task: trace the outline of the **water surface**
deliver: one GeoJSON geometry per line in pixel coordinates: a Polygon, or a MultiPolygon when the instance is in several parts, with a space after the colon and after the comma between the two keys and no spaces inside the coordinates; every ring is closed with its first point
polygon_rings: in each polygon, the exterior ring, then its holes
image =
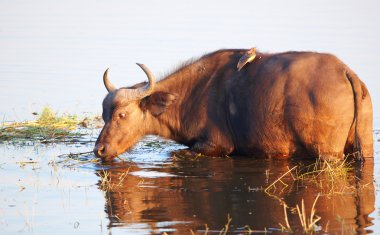
{"type": "MultiPolygon", "coordinates": [[[[296,176],[296,171],[286,175],[268,191],[264,190],[296,165],[300,169],[314,162],[308,161],[258,159],[252,157],[243,157],[217,158],[207,157],[189,158],[185,156],[173,154],[173,150],[182,150],[183,146],[151,136],[146,138],[120,160],[110,164],[86,162],[94,157],[90,154],[71,159],[58,155],[63,152],[80,152],[91,147],[59,144],[46,146],[1,146],[1,179],[1,231],[5,234],[56,234],[87,233],[96,234],[108,233],[117,234],[189,234],[191,230],[200,234],[205,234],[206,224],[210,232],[218,234],[227,222],[228,215],[232,220],[229,227],[231,234],[241,234],[248,231],[248,227],[258,233],[262,233],[266,230],[273,234],[282,234],[280,223],[285,225],[283,205],[289,206],[288,215],[290,226],[296,234],[302,231],[298,216],[293,209],[304,201],[309,216],[311,207],[318,194],[322,195],[316,203],[316,214],[322,218],[318,223],[318,234],[375,233],[379,232],[379,204],[375,197],[379,192],[379,173],[378,152],[374,161],[368,160],[363,165],[354,164],[345,177],[337,177],[333,183],[329,183],[328,177],[314,180],[294,180],[292,174],[296,176]]],[[[304,171],[309,174],[313,169],[304,171]]],[[[380,147],[377,141],[376,150],[380,147]]]]}

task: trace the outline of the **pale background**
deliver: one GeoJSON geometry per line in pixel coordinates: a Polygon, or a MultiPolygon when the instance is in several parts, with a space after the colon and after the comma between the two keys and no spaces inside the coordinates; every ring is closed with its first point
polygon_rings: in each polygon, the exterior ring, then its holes
{"type": "Polygon", "coordinates": [[[145,63],[158,76],[170,70],[182,61],[222,48],[249,48],[255,46],[260,50],[266,52],[278,52],[290,50],[307,50],[333,53],[339,57],[355,71],[367,85],[373,98],[377,128],[380,111],[379,99],[380,83],[379,78],[380,70],[379,62],[380,48],[379,5],[377,1],[224,1],[212,1],[196,0],[183,2],[174,1],[16,1],[0,1],[0,117],[4,120],[23,120],[32,118],[31,113],[40,110],[44,105],[48,105],[61,112],[82,114],[88,112],[96,114],[101,113],[101,101],[106,93],[101,80],[103,71],[109,66],[111,80],[119,86],[130,85],[144,80],[145,76],[135,64],[135,62],[145,63]]]}

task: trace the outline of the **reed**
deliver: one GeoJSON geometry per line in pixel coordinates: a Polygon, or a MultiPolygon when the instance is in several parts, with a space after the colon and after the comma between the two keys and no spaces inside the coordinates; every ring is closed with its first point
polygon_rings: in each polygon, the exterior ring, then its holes
{"type": "Polygon", "coordinates": [[[302,227],[304,232],[308,234],[314,232],[316,229],[316,223],[322,218],[314,213],[316,212],[315,207],[317,201],[320,195],[318,194],[313,204],[311,209],[309,218],[306,217],[308,217],[305,209],[304,200],[302,199],[301,203],[301,207],[298,205],[296,205],[297,213],[302,227]]]}
{"type": "Polygon", "coordinates": [[[127,169],[127,170],[121,173],[115,178],[111,177],[110,173],[111,172],[103,169],[102,170],[98,172],[100,179],[99,185],[100,189],[106,192],[112,191],[118,188],[122,188],[123,184],[124,181],[129,173],[130,168],[127,169]]]}

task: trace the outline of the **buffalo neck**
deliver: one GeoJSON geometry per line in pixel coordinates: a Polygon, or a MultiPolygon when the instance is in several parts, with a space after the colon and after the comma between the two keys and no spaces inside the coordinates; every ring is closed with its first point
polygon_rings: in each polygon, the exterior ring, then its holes
{"type": "Polygon", "coordinates": [[[167,110],[158,117],[152,117],[153,133],[164,137],[172,139],[183,144],[190,145],[197,139],[205,137],[205,130],[210,126],[209,119],[210,111],[217,113],[223,116],[223,112],[225,107],[223,102],[220,101],[220,94],[218,89],[223,89],[223,82],[219,79],[225,71],[223,66],[231,60],[231,56],[237,51],[227,50],[206,55],[195,61],[187,64],[158,82],[154,92],[165,92],[173,94],[177,96],[176,102],[167,108],[167,110]]]}

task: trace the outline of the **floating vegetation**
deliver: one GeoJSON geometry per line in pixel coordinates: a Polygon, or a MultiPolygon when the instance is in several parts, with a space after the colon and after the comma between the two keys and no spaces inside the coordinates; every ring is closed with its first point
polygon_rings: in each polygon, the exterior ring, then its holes
{"type": "MultiPolygon", "coordinates": [[[[86,134],[77,127],[89,127],[90,123],[100,123],[99,117],[91,118],[93,119],[87,118],[81,120],[75,115],[59,115],[50,108],[46,106],[39,115],[37,119],[32,121],[19,122],[3,123],[0,127],[0,142],[24,143],[29,141],[30,142],[48,143],[67,142],[69,143],[82,142],[84,141],[79,139],[86,134]]],[[[97,124],[91,124],[93,127],[97,124]]]]}
{"type": "Polygon", "coordinates": [[[62,154],[57,157],[61,159],[64,159],[57,162],[51,162],[52,166],[53,165],[57,163],[62,165],[66,167],[77,167],[75,166],[91,163],[99,163],[100,161],[100,159],[98,158],[94,158],[92,150],[87,152],[73,153],[66,154],[62,154]]]}

